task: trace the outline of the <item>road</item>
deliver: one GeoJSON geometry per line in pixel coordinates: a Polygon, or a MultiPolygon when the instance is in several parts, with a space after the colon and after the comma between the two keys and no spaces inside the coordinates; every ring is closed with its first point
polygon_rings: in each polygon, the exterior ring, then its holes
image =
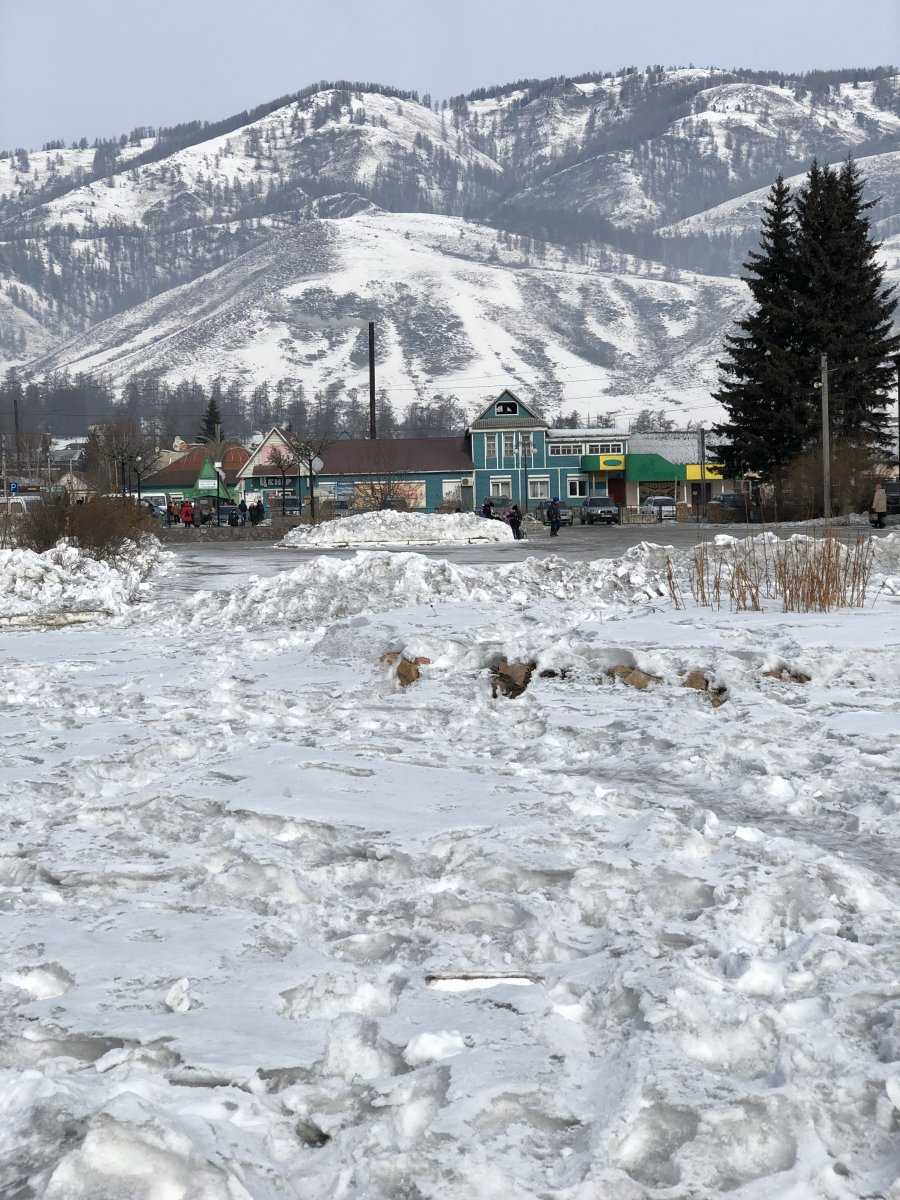
{"type": "MultiPolygon", "coordinates": [[[[417,552],[463,564],[481,564],[511,562],[534,556],[554,555],[574,561],[621,556],[629,548],[643,541],[651,541],[685,549],[724,533],[739,537],[760,532],[760,526],[734,525],[690,525],[668,522],[661,525],[621,526],[577,526],[562,529],[558,538],[551,539],[547,533],[519,542],[492,544],[425,547],[417,552]]],[[[178,558],[177,590],[218,590],[230,588],[251,575],[270,576],[291,568],[301,561],[323,554],[346,558],[353,550],[288,550],[258,542],[206,543],[198,540],[197,545],[172,544],[168,547],[178,558]]],[[[866,527],[845,527],[834,528],[835,534],[843,540],[853,541],[866,527]]],[[[806,530],[782,526],[778,531],[783,537],[798,532],[821,533],[821,529],[806,530]]],[[[414,551],[415,547],[385,547],[414,551]]]]}

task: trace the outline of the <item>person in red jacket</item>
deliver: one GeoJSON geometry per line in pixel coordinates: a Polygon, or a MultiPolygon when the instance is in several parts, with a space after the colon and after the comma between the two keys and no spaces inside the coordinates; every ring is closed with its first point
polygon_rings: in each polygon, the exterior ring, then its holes
{"type": "Polygon", "coordinates": [[[186,526],[194,526],[194,511],[193,506],[189,500],[185,500],[182,505],[180,513],[181,523],[186,526]]]}

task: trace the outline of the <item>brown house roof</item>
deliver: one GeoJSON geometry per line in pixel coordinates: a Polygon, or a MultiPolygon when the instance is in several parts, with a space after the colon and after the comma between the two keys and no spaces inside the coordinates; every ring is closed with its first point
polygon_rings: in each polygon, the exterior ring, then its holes
{"type": "MultiPolygon", "coordinates": [[[[209,447],[202,445],[191,448],[188,452],[154,474],[147,476],[143,482],[143,486],[148,489],[155,487],[193,487],[207,459],[212,460],[209,447]]],[[[250,457],[250,453],[239,443],[227,443],[223,448],[221,457],[225,484],[230,487],[236,485],[238,473],[250,457]]]]}
{"type": "MultiPolygon", "coordinates": [[[[324,464],[323,475],[379,475],[387,473],[410,473],[436,471],[470,472],[474,467],[467,440],[464,436],[458,435],[454,437],[338,440],[321,453],[324,464]]],[[[256,464],[252,472],[254,477],[266,477],[278,474],[270,464],[256,464]]]]}

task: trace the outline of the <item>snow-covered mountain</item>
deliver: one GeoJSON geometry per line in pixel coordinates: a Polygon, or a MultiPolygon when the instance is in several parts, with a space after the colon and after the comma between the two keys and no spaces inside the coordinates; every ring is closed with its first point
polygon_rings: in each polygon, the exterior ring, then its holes
{"type": "Polygon", "coordinates": [[[170,130],[140,130],[103,146],[13,153],[0,160],[0,358],[40,372],[61,369],[102,371],[117,380],[147,370],[174,379],[240,375],[246,382],[300,377],[309,391],[363,387],[365,354],[357,322],[374,318],[379,328],[379,381],[399,408],[441,390],[474,401],[502,381],[547,400],[603,412],[655,403],[686,410],[706,401],[722,332],[746,299],[735,270],[757,227],[760,203],[775,173],[799,174],[814,154],[831,161],[856,153],[879,203],[874,215],[891,265],[900,228],[900,75],[846,71],[798,77],[712,70],[651,68],[485,89],[441,104],[373,85],[321,85],[209,127],[196,122],[170,130]]]}

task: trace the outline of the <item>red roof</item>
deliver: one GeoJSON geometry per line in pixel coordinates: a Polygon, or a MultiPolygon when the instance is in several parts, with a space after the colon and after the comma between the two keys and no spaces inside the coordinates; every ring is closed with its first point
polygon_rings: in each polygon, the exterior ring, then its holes
{"type": "MultiPolygon", "coordinates": [[[[185,454],[143,481],[143,486],[148,489],[155,487],[193,487],[202,470],[205,460],[212,460],[209,447],[202,445],[192,448],[185,454]]],[[[221,449],[221,459],[225,484],[230,487],[236,485],[238,473],[250,458],[250,454],[240,443],[226,443],[221,449]]]]}

